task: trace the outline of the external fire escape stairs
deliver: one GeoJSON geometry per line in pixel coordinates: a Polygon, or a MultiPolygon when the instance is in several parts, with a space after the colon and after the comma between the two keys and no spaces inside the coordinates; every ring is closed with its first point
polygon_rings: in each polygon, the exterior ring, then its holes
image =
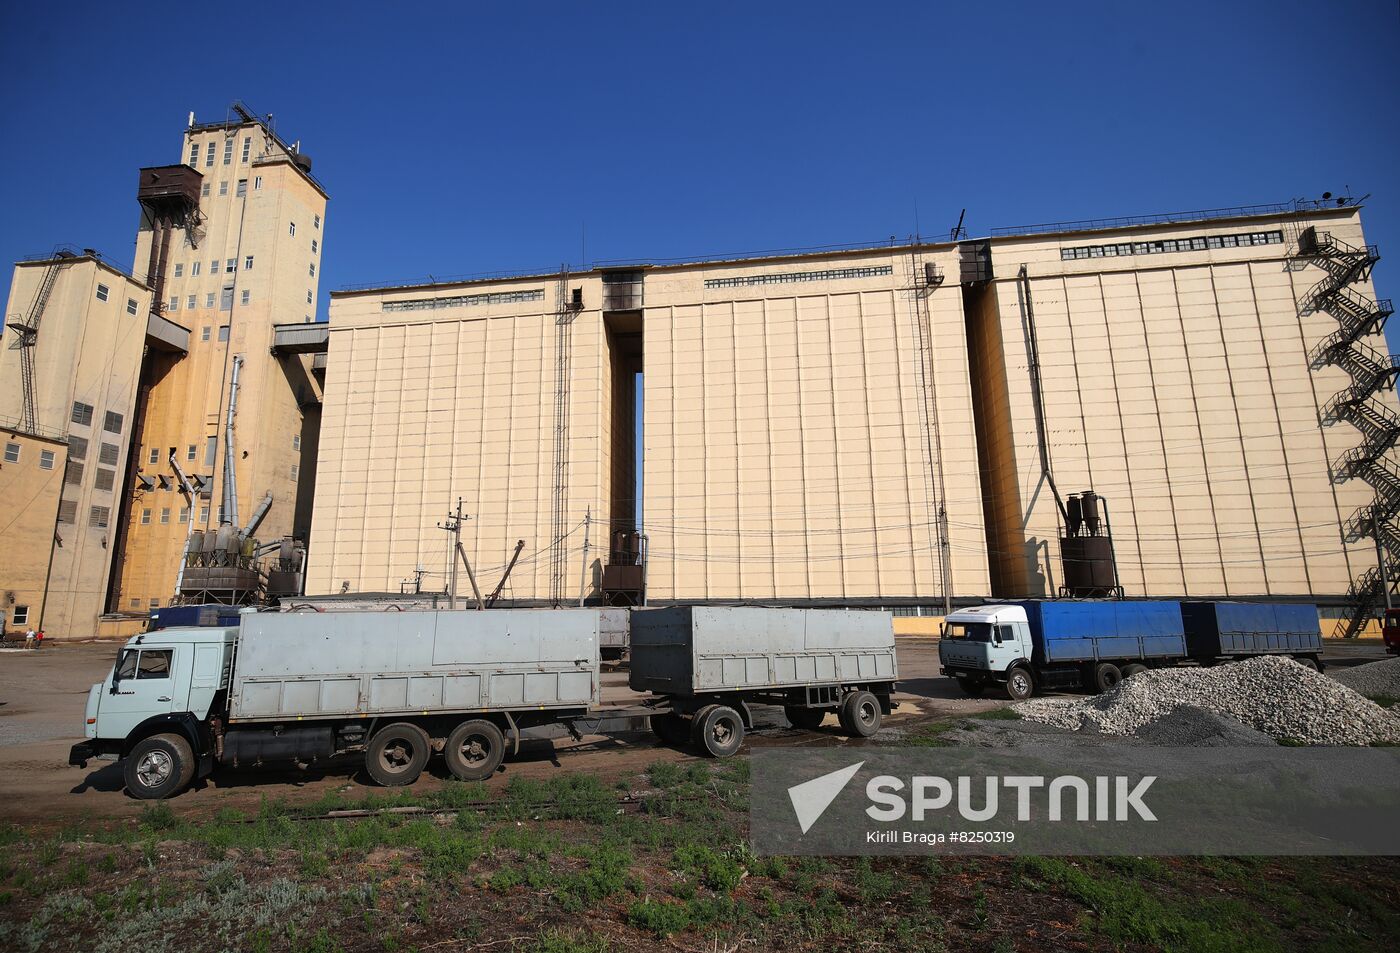
{"type": "Polygon", "coordinates": [[[1299,302],[1300,314],[1326,313],[1336,320],[1339,328],[1317,344],[1308,356],[1313,370],[1331,365],[1345,371],[1353,382],[1326,402],[1319,416],[1323,427],[1346,421],[1358,430],[1364,440],[1332,462],[1332,479],[1337,483],[1360,478],[1375,490],[1374,502],[1359,508],[1342,524],[1342,539],[1351,544],[1368,537],[1376,540],[1386,571],[1383,577],[1379,567],[1370,568],[1355,579],[1347,592],[1350,602],[1338,624],[1338,635],[1356,637],[1384,598],[1387,583],[1393,591],[1400,576],[1400,464],[1391,456],[1400,440],[1400,414],[1376,397],[1394,388],[1400,369],[1396,356],[1383,353],[1360,340],[1367,335],[1380,334],[1394,309],[1388,299],[1373,300],[1350,287],[1368,279],[1379,257],[1376,246],[1355,247],[1313,226],[1300,233],[1296,258],[1320,267],[1326,274],[1299,302]]]}
{"type": "Polygon", "coordinates": [[[61,266],[61,259],[56,259],[48,265],[27,315],[23,316],[14,315],[15,320],[8,321],[8,328],[16,333],[9,349],[20,351],[22,398],[21,427],[26,433],[35,433],[38,425],[37,420],[34,361],[34,352],[43,315],[61,266]]]}

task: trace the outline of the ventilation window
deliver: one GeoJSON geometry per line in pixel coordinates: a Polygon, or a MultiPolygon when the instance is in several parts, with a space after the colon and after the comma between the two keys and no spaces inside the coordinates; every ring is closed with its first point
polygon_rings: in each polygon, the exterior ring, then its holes
{"type": "Polygon", "coordinates": [[[73,436],[68,437],[68,456],[70,460],[84,460],[86,455],[88,446],[88,441],[84,438],[73,436]]]}
{"type": "Polygon", "coordinates": [[[90,509],[89,526],[99,528],[107,528],[109,524],[110,514],[110,508],[106,506],[92,506],[90,509]]]}
{"type": "Polygon", "coordinates": [[[102,443],[100,448],[99,457],[99,463],[109,466],[116,466],[118,461],[119,453],[119,446],[108,443],[102,443]]]}
{"type": "Polygon", "coordinates": [[[85,426],[90,426],[92,421],[94,410],[93,406],[79,402],[74,402],[72,411],[71,422],[85,426]]]}
{"type": "Polygon", "coordinates": [[[58,511],[58,522],[72,524],[76,522],[77,500],[60,500],[58,511]]]}
{"type": "Polygon", "coordinates": [[[118,434],[122,432],[124,420],[123,415],[109,411],[105,414],[104,431],[118,434]]]}
{"type": "Polygon", "coordinates": [[[64,482],[70,485],[81,485],[82,480],[84,473],[84,464],[71,461],[67,464],[65,472],[64,482]]]}
{"type": "Polygon", "coordinates": [[[113,490],[115,470],[98,468],[95,474],[94,488],[98,490],[109,491],[113,490]]]}

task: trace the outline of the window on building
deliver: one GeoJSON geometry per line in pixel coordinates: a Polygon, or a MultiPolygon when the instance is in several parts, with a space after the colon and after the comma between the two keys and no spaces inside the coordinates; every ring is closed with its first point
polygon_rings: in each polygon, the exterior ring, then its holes
{"type": "Polygon", "coordinates": [[[188,462],[194,462],[197,458],[197,445],[187,445],[186,458],[188,462]]]}
{"type": "Polygon", "coordinates": [[[294,464],[290,468],[290,478],[294,481],[298,479],[299,471],[299,466],[294,464]]]}
{"type": "Polygon", "coordinates": [[[231,258],[226,260],[225,265],[225,273],[235,273],[237,268],[237,262],[236,258],[231,258]]]}
{"type": "Polygon", "coordinates": [[[109,411],[105,414],[104,431],[118,434],[122,432],[124,419],[122,414],[109,411]]]}
{"type": "MultiPolygon", "coordinates": [[[[233,304],[233,287],[227,287],[221,290],[220,307],[220,311],[231,311],[233,304]]],[[[220,340],[228,340],[221,329],[221,335],[220,340]]]]}
{"type": "Polygon", "coordinates": [[[315,214],[313,222],[314,226],[319,229],[321,225],[321,217],[319,214],[315,214]]]}
{"type": "Polygon", "coordinates": [[[61,523],[74,524],[76,520],[77,500],[60,500],[57,521],[61,523]]]}
{"type": "Polygon", "coordinates": [[[89,526],[99,528],[108,528],[110,517],[110,508],[106,506],[99,506],[95,505],[90,507],[89,526]]]}
{"type": "Polygon", "coordinates": [[[260,190],[262,186],[262,176],[254,176],[254,190],[260,190]]]}
{"type": "Polygon", "coordinates": [[[70,485],[80,486],[84,472],[84,464],[72,461],[69,461],[65,469],[64,482],[70,485]]]}
{"type": "Polygon", "coordinates": [[[150,447],[148,454],[148,465],[157,465],[159,461],[159,447],[150,447]]]}
{"type": "Polygon", "coordinates": [[[133,598],[129,600],[129,607],[132,609],[139,609],[141,605],[141,600],[138,598],[133,598]]]}
{"type": "Polygon", "coordinates": [[[187,505],[180,508],[178,516],[178,522],[182,524],[188,522],[190,509],[187,505]]]}
{"type": "Polygon", "coordinates": [[[201,197],[208,197],[211,193],[211,184],[207,181],[201,184],[201,197]]]}
{"type": "Polygon", "coordinates": [[[306,297],[306,302],[309,304],[313,303],[313,293],[309,288],[306,297]]]}
{"type": "Polygon", "coordinates": [[[245,137],[243,140],[241,158],[241,162],[245,163],[249,161],[251,145],[251,137],[245,137]]]}
{"type": "Polygon", "coordinates": [[[295,222],[289,222],[289,235],[295,236],[296,226],[295,222]]]}
{"type": "Polygon", "coordinates": [[[176,263],[174,266],[174,277],[178,278],[183,277],[184,266],[183,263],[176,263]]]}
{"type": "Polygon", "coordinates": [[[191,263],[190,272],[191,277],[199,276],[201,269],[201,261],[195,261],[191,263]]]}
{"type": "Polygon", "coordinates": [[[39,464],[41,469],[48,470],[53,470],[55,463],[55,452],[51,450],[40,450],[40,460],[39,464]]]}
{"type": "Polygon", "coordinates": [[[250,290],[244,289],[241,293],[241,305],[248,305],[250,302],[250,290]]]}
{"type": "MultiPolygon", "coordinates": [[[[143,666],[149,663],[156,667],[153,674],[141,673],[136,676],[140,678],[167,678],[169,671],[169,660],[173,653],[169,650],[161,652],[142,651],[142,662],[143,666]],[[161,668],[156,659],[164,655],[164,664],[161,668]]],[[[157,598],[151,598],[148,605],[152,609],[159,608],[161,601],[157,598]]]]}
{"type": "Polygon", "coordinates": [[[215,275],[219,273],[220,263],[217,259],[211,261],[210,270],[210,275],[215,275]]]}
{"type": "Polygon", "coordinates": [[[319,245],[317,240],[313,239],[311,242],[311,250],[313,254],[319,253],[318,252],[319,245]]]}
{"type": "Polygon", "coordinates": [[[228,193],[228,182],[225,180],[220,182],[219,191],[219,196],[226,196],[228,193]]]}
{"type": "Polygon", "coordinates": [[[73,436],[69,436],[68,441],[69,451],[68,455],[70,460],[81,460],[85,459],[88,443],[85,438],[73,436]]]}
{"type": "Polygon", "coordinates": [[[301,438],[299,434],[294,434],[292,438],[292,446],[294,451],[299,451],[301,448],[301,438]]]}
{"type": "Polygon", "coordinates": [[[96,294],[97,300],[105,302],[109,299],[109,286],[102,284],[97,284],[96,294]]]}
{"type": "Polygon", "coordinates": [[[316,266],[313,261],[309,266],[309,274],[311,277],[315,277],[316,271],[316,266]]]}
{"type": "Polygon", "coordinates": [[[152,512],[150,508],[145,508],[141,510],[140,521],[141,525],[149,525],[151,522],[151,516],[152,512]]]}
{"type": "Polygon", "coordinates": [[[118,445],[105,442],[101,444],[99,454],[99,463],[108,466],[116,467],[119,457],[120,451],[118,445]]]}
{"type": "Polygon", "coordinates": [[[187,296],[186,307],[187,309],[192,310],[196,307],[197,297],[194,293],[187,296]]]}
{"type": "Polygon", "coordinates": [[[218,334],[218,342],[227,342],[229,339],[229,325],[224,325],[219,327],[218,334]]]}
{"type": "Polygon", "coordinates": [[[199,511],[199,522],[203,523],[207,523],[209,519],[210,509],[209,504],[202,504],[199,511]]]}
{"type": "Polygon", "coordinates": [[[230,165],[232,162],[233,147],[234,143],[232,138],[226,137],[224,142],[223,159],[223,165],[230,165]]]}
{"type": "Polygon", "coordinates": [[[206,342],[210,340],[211,332],[211,326],[204,326],[201,330],[201,340],[206,342]]]}
{"type": "Polygon", "coordinates": [[[235,193],[236,197],[242,197],[246,196],[247,188],[247,179],[239,179],[236,184],[235,193]]]}
{"type": "Polygon", "coordinates": [[[96,490],[111,491],[113,488],[115,471],[109,469],[97,468],[95,475],[94,486],[96,490]]]}
{"type": "Polygon", "coordinates": [[[214,163],[216,144],[212,140],[207,143],[206,158],[206,167],[212,167],[214,163]]]}
{"type": "Polygon", "coordinates": [[[160,524],[170,524],[171,508],[167,507],[162,507],[160,514],[160,524]]]}
{"type": "Polygon", "coordinates": [[[212,435],[207,437],[206,443],[205,462],[205,467],[212,467],[215,462],[217,451],[217,437],[212,435]]]}
{"type": "Polygon", "coordinates": [[[139,305],[136,299],[128,299],[126,307],[127,313],[134,316],[138,314],[139,305]]]}
{"type": "Polygon", "coordinates": [[[71,422],[85,426],[91,426],[94,409],[91,405],[79,402],[74,402],[72,411],[71,422]]]}
{"type": "Polygon", "coordinates": [[[6,443],[4,450],[4,461],[7,463],[18,463],[20,459],[21,451],[20,445],[15,443],[6,443]]]}
{"type": "Polygon", "coordinates": [[[179,297],[176,295],[172,295],[169,300],[168,310],[177,311],[179,307],[179,297]]]}
{"type": "Polygon", "coordinates": [[[254,261],[254,256],[250,255],[245,256],[244,266],[245,270],[252,270],[254,261]]]}
{"type": "Polygon", "coordinates": [[[12,624],[16,626],[28,625],[29,620],[29,607],[26,605],[17,605],[14,606],[12,614],[12,624]]]}
{"type": "Polygon", "coordinates": [[[198,143],[191,140],[188,164],[192,167],[197,167],[199,150],[198,143]]]}
{"type": "Polygon", "coordinates": [[[214,307],[215,300],[215,296],[213,292],[207,292],[205,300],[205,307],[210,308],[214,307]]]}

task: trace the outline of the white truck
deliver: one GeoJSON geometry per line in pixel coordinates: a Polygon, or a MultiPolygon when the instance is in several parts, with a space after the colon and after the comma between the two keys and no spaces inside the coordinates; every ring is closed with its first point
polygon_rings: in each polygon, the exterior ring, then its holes
{"type": "Polygon", "coordinates": [[[650,728],[667,744],[690,742],[711,757],[735,754],[753,721],[748,703],[784,705],[798,727],[815,727],[827,711],[837,712],[847,733],[865,737],[877,731],[895,685],[894,646],[890,614],[822,610],[730,609],[659,611],[634,650],[632,687],[651,693],[643,704],[601,708],[600,612],[592,609],[391,612],[244,612],[237,626],[169,628],[135,636],[124,645],[110,674],[88,692],[84,741],[72,747],[69,763],[83,767],[94,757],[120,760],[128,790],[138,798],[169,798],[221,765],[308,763],[346,754],[361,755],[368,775],[380,785],[410,785],[438,753],[454,777],[481,780],[496,772],[509,748],[518,749],[523,733],[603,733],[650,728]]]}

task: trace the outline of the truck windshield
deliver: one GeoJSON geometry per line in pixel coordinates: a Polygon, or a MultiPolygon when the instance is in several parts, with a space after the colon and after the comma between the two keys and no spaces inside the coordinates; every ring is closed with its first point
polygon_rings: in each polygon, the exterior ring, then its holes
{"type": "Polygon", "coordinates": [[[944,622],[942,637],[950,639],[963,639],[981,642],[992,642],[992,624],[984,622],[944,622]]]}

